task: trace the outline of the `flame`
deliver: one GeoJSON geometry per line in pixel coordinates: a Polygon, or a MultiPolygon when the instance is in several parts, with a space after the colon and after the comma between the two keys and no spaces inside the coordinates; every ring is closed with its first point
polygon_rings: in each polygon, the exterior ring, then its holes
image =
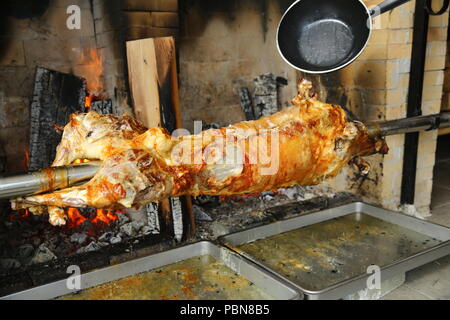
{"type": "Polygon", "coordinates": [[[29,167],[29,154],[28,150],[24,150],[25,154],[25,168],[28,169],[29,167]]]}
{"type": "Polygon", "coordinates": [[[118,219],[117,215],[116,215],[109,210],[99,209],[97,209],[97,213],[96,217],[91,221],[96,224],[100,222],[101,221],[107,224],[111,223],[113,221],[119,220],[118,219]]]}
{"type": "Polygon", "coordinates": [[[26,219],[30,217],[30,213],[28,209],[24,209],[26,210],[19,210],[19,211],[9,215],[8,218],[11,221],[19,219],[26,219]]]}
{"type": "Polygon", "coordinates": [[[97,225],[101,223],[108,225],[112,222],[118,220],[116,213],[120,213],[119,211],[115,212],[115,213],[109,210],[101,209],[96,209],[96,215],[94,218],[90,219],[85,218],[76,208],[70,208],[67,210],[68,222],[67,226],[70,228],[76,227],[80,225],[87,220],[90,220],[93,224],[97,225]]]}
{"type": "Polygon", "coordinates": [[[86,111],[89,111],[90,108],[94,99],[94,96],[92,95],[88,95],[87,97],[86,95],[85,102],[85,107],[86,111]]]}
{"type": "Polygon", "coordinates": [[[96,96],[98,97],[103,95],[103,82],[102,78],[103,74],[103,66],[102,59],[100,55],[98,50],[92,48],[88,50],[83,50],[80,62],[75,72],[77,75],[86,79],[87,85],[87,89],[91,96],[96,96]]]}
{"type": "Polygon", "coordinates": [[[78,67],[75,73],[80,76],[86,79],[86,84],[87,94],[85,98],[84,111],[89,112],[91,106],[94,101],[104,99],[105,97],[103,82],[102,75],[103,77],[103,65],[102,60],[99,53],[96,49],[84,50],[78,67]]]}
{"type": "MultiPolygon", "coordinates": [[[[115,211],[102,209],[96,209],[95,217],[91,218],[87,218],[81,214],[79,210],[75,208],[69,208],[66,210],[67,218],[67,222],[66,227],[70,228],[74,228],[79,226],[85,222],[85,221],[89,221],[93,224],[100,228],[113,222],[118,220],[120,218],[116,215],[125,213],[119,210],[115,211]]],[[[27,209],[21,210],[15,212],[8,217],[10,221],[21,219],[26,219],[31,217],[30,211],[27,209]]]]}
{"type": "Polygon", "coordinates": [[[75,208],[70,208],[67,210],[68,222],[68,227],[72,228],[80,225],[87,220],[83,215],[81,215],[79,211],[75,208]]]}

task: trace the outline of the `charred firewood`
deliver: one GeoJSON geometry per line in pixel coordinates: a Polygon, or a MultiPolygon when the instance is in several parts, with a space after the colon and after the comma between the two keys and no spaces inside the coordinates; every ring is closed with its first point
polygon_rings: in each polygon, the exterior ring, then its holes
{"type": "Polygon", "coordinates": [[[37,68],[35,82],[33,97],[31,105],[31,125],[29,163],[29,169],[34,170],[49,167],[53,161],[56,153],[56,149],[61,139],[61,134],[54,130],[54,127],[65,126],[69,120],[70,114],[82,111],[85,103],[85,83],[83,79],[70,74],[63,73],[42,68],[37,68]]]}
{"type": "Polygon", "coordinates": [[[248,121],[255,120],[255,118],[253,106],[251,97],[248,88],[240,88],[239,92],[240,102],[241,107],[244,112],[245,116],[245,119],[248,121]]]}
{"type": "Polygon", "coordinates": [[[272,73],[268,73],[259,76],[254,80],[255,86],[253,98],[255,120],[261,117],[272,115],[278,111],[278,96],[277,81],[275,77],[272,73]]]}

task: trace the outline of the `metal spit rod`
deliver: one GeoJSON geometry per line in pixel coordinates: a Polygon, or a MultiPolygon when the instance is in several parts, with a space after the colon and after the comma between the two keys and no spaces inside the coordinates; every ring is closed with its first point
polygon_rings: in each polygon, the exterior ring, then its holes
{"type": "MultiPolygon", "coordinates": [[[[47,192],[72,186],[79,183],[84,182],[92,178],[99,169],[100,162],[90,162],[88,163],[63,167],[54,167],[26,173],[14,174],[8,176],[0,177],[0,199],[10,199],[16,197],[47,192]]],[[[439,114],[372,123],[368,123],[367,127],[370,135],[379,136],[386,136],[441,128],[450,127],[450,112],[444,112],[439,114]]]]}
{"type": "Polygon", "coordinates": [[[22,196],[47,192],[72,186],[90,179],[95,175],[99,168],[100,162],[88,162],[90,163],[79,164],[71,166],[51,167],[46,169],[16,174],[18,173],[0,177],[0,199],[9,199],[22,196]]]}
{"type": "Polygon", "coordinates": [[[371,123],[367,123],[366,125],[370,135],[389,136],[405,133],[414,132],[444,128],[450,127],[450,111],[446,111],[439,114],[434,114],[426,116],[413,117],[395,120],[383,121],[371,123]]]}
{"type": "Polygon", "coordinates": [[[388,136],[392,135],[409,133],[435,129],[442,128],[450,127],[450,111],[446,112],[443,112],[439,114],[435,114],[426,116],[422,116],[406,118],[395,120],[375,122],[366,124],[370,135],[388,136]]]}

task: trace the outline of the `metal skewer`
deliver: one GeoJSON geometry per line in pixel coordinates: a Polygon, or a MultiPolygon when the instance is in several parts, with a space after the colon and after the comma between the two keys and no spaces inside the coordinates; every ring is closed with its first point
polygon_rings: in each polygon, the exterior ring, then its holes
{"type": "Polygon", "coordinates": [[[388,136],[392,135],[409,133],[414,132],[438,129],[439,128],[443,128],[450,127],[450,111],[435,114],[426,116],[422,116],[406,118],[396,120],[384,121],[370,123],[366,123],[366,126],[370,135],[388,136]]]}
{"type": "Polygon", "coordinates": [[[0,199],[8,199],[20,196],[23,196],[35,194],[66,188],[91,179],[99,169],[100,162],[88,162],[90,163],[79,164],[71,166],[56,167],[52,167],[35,171],[22,173],[16,173],[0,177],[0,199]]]}

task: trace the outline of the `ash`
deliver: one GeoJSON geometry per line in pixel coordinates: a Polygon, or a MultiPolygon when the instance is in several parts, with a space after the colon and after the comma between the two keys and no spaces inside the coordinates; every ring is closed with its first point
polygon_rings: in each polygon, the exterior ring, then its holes
{"type": "Polygon", "coordinates": [[[78,210],[86,220],[78,226],[68,225],[61,227],[55,227],[49,224],[47,215],[36,216],[32,215],[26,216],[19,212],[12,212],[9,208],[9,204],[3,203],[1,212],[8,212],[0,217],[0,273],[8,272],[36,264],[41,264],[73,255],[100,250],[104,247],[128,241],[132,241],[146,235],[159,233],[159,226],[155,217],[155,212],[146,208],[139,210],[130,210],[124,213],[115,213],[118,219],[107,224],[101,221],[94,223],[90,221],[95,217],[95,210],[91,209],[78,210]]]}
{"type": "Polygon", "coordinates": [[[203,196],[195,198],[193,208],[196,219],[197,229],[197,237],[201,239],[213,240],[223,235],[239,231],[284,219],[320,210],[332,206],[359,200],[358,196],[344,192],[338,192],[327,186],[320,185],[318,186],[295,186],[287,188],[282,188],[275,191],[265,192],[251,196],[234,196],[226,198],[203,196]]]}
{"type": "MultiPolygon", "coordinates": [[[[5,203],[0,209],[4,213],[0,218],[0,276],[18,270],[26,269],[31,266],[40,264],[45,265],[53,261],[76,255],[99,251],[103,248],[128,243],[138,244],[145,236],[160,234],[158,207],[152,203],[138,210],[130,209],[123,213],[116,213],[117,219],[107,224],[100,221],[92,223],[96,211],[92,209],[79,210],[86,220],[77,226],[69,225],[61,227],[55,227],[49,224],[47,215],[36,216],[32,215],[26,216],[18,212],[12,212],[9,208],[9,203],[5,203]]],[[[326,186],[303,187],[299,186],[289,187],[253,195],[222,197],[202,196],[194,198],[193,210],[196,218],[196,233],[190,241],[206,240],[216,240],[219,236],[323,209],[328,207],[358,200],[351,194],[337,192],[326,186]]]]}

